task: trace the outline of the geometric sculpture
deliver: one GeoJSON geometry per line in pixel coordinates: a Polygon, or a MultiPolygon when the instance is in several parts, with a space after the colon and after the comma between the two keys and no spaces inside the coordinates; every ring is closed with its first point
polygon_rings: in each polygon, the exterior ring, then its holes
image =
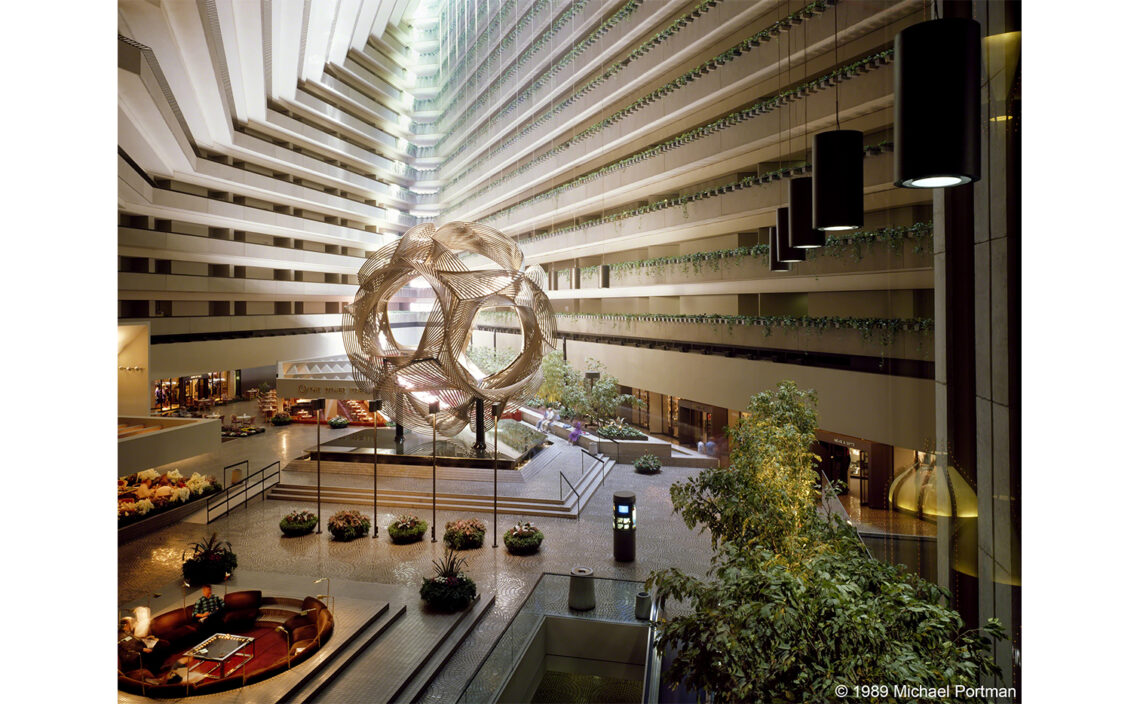
{"type": "Polygon", "coordinates": [[[429,431],[433,424],[427,408],[432,401],[441,403],[434,422],[438,433],[450,437],[475,421],[476,399],[484,399],[484,424],[492,422],[491,405],[500,402],[507,413],[535,394],[542,381],[540,370],[543,355],[555,347],[555,323],[549,300],[543,290],[545,272],[538,266],[523,269],[523,256],[517,244],[495,229],[478,223],[452,222],[437,228],[431,223],[419,224],[369,257],[359,270],[359,289],[353,303],[344,308],[342,336],[357,386],[374,398],[383,399],[386,412],[400,425],[429,431]],[[473,323],[480,310],[501,307],[513,308],[521,323],[522,351],[506,368],[488,376],[466,357],[473,323]],[[388,303],[406,284],[421,277],[432,289],[436,299],[417,347],[413,349],[396,342],[389,318],[388,303]],[[473,270],[464,265],[458,254],[466,252],[484,257],[492,263],[473,270]]]}

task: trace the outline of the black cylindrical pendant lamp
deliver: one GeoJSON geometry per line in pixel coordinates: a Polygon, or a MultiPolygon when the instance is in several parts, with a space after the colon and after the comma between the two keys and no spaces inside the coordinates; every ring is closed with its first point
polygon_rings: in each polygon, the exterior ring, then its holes
{"type": "Polygon", "coordinates": [[[788,194],[789,210],[789,243],[792,248],[805,249],[822,247],[825,243],[826,233],[813,228],[813,194],[812,177],[802,177],[789,180],[788,194]]]}
{"type": "Polygon", "coordinates": [[[789,208],[784,207],[777,210],[776,246],[777,257],[779,261],[787,263],[800,262],[806,260],[806,254],[803,250],[792,247],[790,243],[790,235],[789,208]]]}
{"type": "Polygon", "coordinates": [[[981,30],[979,22],[966,18],[945,18],[918,23],[902,30],[895,38],[894,98],[894,142],[895,186],[910,188],[934,188],[955,186],[979,180],[981,175],[980,134],[981,108],[981,30]]]}
{"type": "Polygon", "coordinates": [[[777,229],[774,227],[768,228],[769,232],[768,240],[769,246],[768,254],[769,258],[770,271],[775,272],[786,272],[790,271],[790,265],[786,263],[779,261],[777,251],[778,244],[777,239],[777,229]]]}
{"type": "Polygon", "coordinates": [[[812,225],[816,230],[827,231],[853,230],[863,226],[863,132],[856,130],[832,130],[814,135],[812,155],[812,225]]]}

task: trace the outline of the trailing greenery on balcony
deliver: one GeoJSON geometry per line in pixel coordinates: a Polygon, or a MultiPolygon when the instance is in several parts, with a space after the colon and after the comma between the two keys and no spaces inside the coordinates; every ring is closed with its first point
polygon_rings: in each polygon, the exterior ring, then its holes
{"type": "MultiPolygon", "coordinates": [[[[807,250],[809,259],[821,255],[836,257],[851,256],[856,259],[862,259],[864,248],[876,242],[884,242],[893,253],[902,254],[904,244],[912,244],[914,253],[928,252],[932,240],[933,222],[922,222],[907,226],[884,227],[879,229],[838,234],[829,232],[824,248],[807,250]]],[[[624,274],[666,267],[679,266],[684,273],[698,272],[707,267],[715,271],[719,269],[722,263],[741,264],[750,259],[761,259],[766,263],[770,247],[766,242],[751,246],[621,262],[609,264],[611,277],[618,277],[624,274]]],[[[593,276],[601,267],[596,265],[581,268],[581,277],[593,276]]]]}
{"type": "MultiPolygon", "coordinates": [[[[635,59],[645,55],[656,46],[662,43],[686,25],[717,4],[719,0],[703,0],[687,14],[679,18],[666,28],[623,58],[616,61],[603,73],[535,119],[522,129],[448,182],[447,186],[454,185],[488,160],[537,128],[620,72],[635,59]]],[[[627,5],[569,51],[557,62],[516,95],[515,99],[503,107],[467,138],[450,154],[450,158],[455,158],[493,128],[501,119],[532,98],[555,74],[568,66],[590,46],[598,41],[621,20],[633,12],[627,5]]],[[[452,135],[451,131],[441,139],[441,143],[452,135]]]]}
{"type": "MultiPolygon", "coordinates": [[[[828,6],[826,0],[819,0],[778,21],[683,74],[593,125],[583,132],[496,180],[448,208],[449,212],[482,195],[501,183],[522,173],[655,101],[706,75],[772,38],[784,30],[824,11],[828,6]]],[[[682,17],[622,59],[611,65],[604,73],[512,135],[445,184],[445,188],[450,187],[481,167],[485,162],[509,147],[600,86],[636,59],[644,55],[716,4],[716,0],[705,0],[687,15],[682,17]]],[[[478,137],[490,129],[494,122],[530,97],[535,89],[527,88],[509,105],[503,108],[450,155],[453,159],[478,137]]],[[[825,85],[833,85],[841,79],[837,78],[825,85]]]]}
{"type": "MultiPolygon", "coordinates": [[[[574,224],[555,229],[548,232],[516,240],[522,246],[570,232],[585,229],[596,225],[619,221],[624,219],[678,206],[683,209],[683,216],[687,218],[687,205],[697,201],[720,196],[727,193],[810,172],[810,166],[805,163],[779,168],[757,176],[750,175],[733,182],[668,199],[662,199],[656,202],[599,216],[574,224]]],[[[893,143],[885,141],[879,144],[864,147],[864,157],[893,150],[893,143]]],[[[490,220],[491,216],[481,219],[481,223],[490,220]]]]}
{"type": "MultiPolygon", "coordinates": [[[[563,55],[562,59],[532,81],[527,89],[517,94],[511,102],[502,108],[473,133],[468,135],[454,151],[449,154],[449,158],[454,159],[489,131],[497,121],[506,116],[552,79],[554,75],[569,65],[588,48],[600,40],[607,33],[639,8],[644,0],[629,0],[626,4],[597,28],[563,55]]],[[[468,107],[461,118],[454,123],[441,138],[438,144],[441,145],[455,135],[462,125],[496,93],[503,83],[515,73],[518,66],[518,61],[502,74],[495,84],[482,93],[476,103],[468,107]]],[[[525,59],[534,54],[539,45],[535,43],[527,53],[525,59]]],[[[545,34],[552,36],[555,26],[545,34]]],[[[463,173],[470,173],[470,168],[463,173]]],[[[485,161],[485,157],[479,162],[485,161]]]]}
{"type": "MultiPolygon", "coordinates": [[[[631,324],[635,322],[677,323],[705,325],[746,326],[762,327],[767,336],[777,329],[788,331],[813,331],[820,334],[833,330],[856,330],[860,332],[864,341],[869,343],[878,332],[882,346],[889,346],[898,332],[914,332],[929,336],[934,330],[934,320],[929,318],[873,318],[830,316],[812,317],[808,316],[772,315],[766,316],[701,314],[599,313],[555,313],[556,319],[572,321],[603,321],[631,324]]],[[[518,317],[511,311],[486,310],[479,313],[476,319],[478,324],[511,327],[518,327],[518,317]]]]}
{"type": "MultiPolygon", "coordinates": [[[[441,139],[440,143],[445,141],[503,88],[510,79],[533,57],[543,55],[547,44],[589,4],[589,0],[576,0],[573,4],[561,13],[542,34],[538,37],[500,73],[497,79],[484,90],[480,92],[478,98],[464,110],[441,139]]],[[[463,83],[467,85],[477,85],[486,71],[492,68],[500,68],[494,62],[502,53],[513,45],[523,26],[521,21],[488,56],[474,76],[465,77],[463,83]]],[[[441,98],[429,99],[415,101],[413,108],[417,111],[441,110],[445,115],[454,103],[454,95],[446,107],[441,105],[441,98]]],[[[629,0],[623,11],[631,12],[641,4],[642,0],[629,0]]],[[[531,8],[528,14],[535,12],[540,5],[550,6],[549,0],[541,0],[531,8]]],[[[439,126],[438,120],[433,124],[439,126]]]]}

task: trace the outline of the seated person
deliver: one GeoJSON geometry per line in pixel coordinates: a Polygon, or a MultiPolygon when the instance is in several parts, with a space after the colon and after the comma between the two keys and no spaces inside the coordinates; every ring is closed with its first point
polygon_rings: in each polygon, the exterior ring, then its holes
{"type": "Polygon", "coordinates": [[[154,673],[159,671],[165,658],[165,651],[169,644],[165,640],[158,639],[154,647],[150,647],[141,639],[134,636],[132,630],[133,626],[131,618],[123,618],[120,622],[120,635],[118,644],[119,668],[125,672],[140,669],[145,669],[154,673]]]}
{"type": "Polygon", "coordinates": [[[193,615],[203,626],[204,634],[215,633],[222,624],[222,611],[224,607],[224,603],[222,599],[213,595],[211,585],[205,585],[202,589],[202,595],[193,608],[193,615]]]}
{"type": "Polygon", "coordinates": [[[568,441],[571,444],[575,444],[582,435],[581,420],[574,420],[573,429],[569,434],[568,441]]]}
{"type": "Polygon", "coordinates": [[[711,438],[707,443],[705,447],[705,452],[710,456],[716,457],[716,444],[711,438]]]}
{"type": "Polygon", "coordinates": [[[699,454],[704,454],[706,446],[704,440],[698,441],[697,446],[697,450],[699,454]]]}
{"type": "Polygon", "coordinates": [[[541,431],[548,432],[550,424],[553,418],[552,410],[548,407],[544,412],[542,419],[538,420],[537,428],[541,431]]]}

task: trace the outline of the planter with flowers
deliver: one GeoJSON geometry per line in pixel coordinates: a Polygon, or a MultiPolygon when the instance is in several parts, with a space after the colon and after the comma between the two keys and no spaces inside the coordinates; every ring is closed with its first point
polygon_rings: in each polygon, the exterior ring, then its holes
{"type": "Polygon", "coordinates": [[[350,541],[367,535],[371,527],[369,519],[356,510],[335,512],[328,520],[327,527],[334,540],[350,541]]]}
{"type": "Polygon", "coordinates": [[[429,578],[425,577],[421,586],[420,593],[421,598],[426,601],[429,608],[436,611],[451,613],[465,608],[476,596],[476,584],[460,570],[466,565],[466,560],[457,556],[454,551],[448,549],[442,559],[433,561],[435,575],[429,578]]]}
{"type": "Polygon", "coordinates": [[[660,472],[662,467],[661,460],[653,454],[645,454],[634,461],[634,466],[635,472],[645,474],[655,474],[660,472]]]}
{"type": "Polygon", "coordinates": [[[221,485],[211,477],[195,473],[189,478],[184,477],[176,468],[161,474],[152,468],[118,479],[118,526],[122,528],[177,507],[184,506],[198,499],[221,490],[221,485]]]}
{"type": "Polygon", "coordinates": [[[318,522],[317,516],[309,510],[300,510],[291,512],[281,519],[279,526],[281,530],[286,537],[294,537],[304,535],[312,532],[315,528],[318,522]]]}
{"type": "Polygon", "coordinates": [[[445,527],[444,540],[445,544],[455,550],[461,550],[478,548],[483,545],[486,530],[486,526],[482,521],[472,518],[448,522],[445,527]]]}
{"type": "Polygon", "coordinates": [[[192,549],[189,557],[183,551],[182,575],[191,586],[197,586],[222,582],[236,569],[237,559],[229,542],[218,540],[217,532],[208,538],[189,544],[192,549]]]}
{"type": "Polygon", "coordinates": [[[538,551],[544,536],[535,525],[529,522],[519,522],[513,527],[507,530],[503,537],[504,543],[509,553],[513,555],[532,555],[538,551]]]}
{"type": "Polygon", "coordinates": [[[405,514],[397,517],[388,527],[388,532],[393,543],[398,544],[408,544],[421,540],[426,532],[428,526],[426,522],[415,516],[405,514]]]}
{"type": "Polygon", "coordinates": [[[271,417],[270,422],[275,426],[282,426],[290,424],[292,421],[291,417],[287,414],[283,413],[278,413],[271,417]]]}
{"type": "Polygon", "coordinates": [[[349,424],[348,418],[338,415],[328,419],[327,423],[330,428],[335,429],[339,429],[347,427],[349,424]]]}

